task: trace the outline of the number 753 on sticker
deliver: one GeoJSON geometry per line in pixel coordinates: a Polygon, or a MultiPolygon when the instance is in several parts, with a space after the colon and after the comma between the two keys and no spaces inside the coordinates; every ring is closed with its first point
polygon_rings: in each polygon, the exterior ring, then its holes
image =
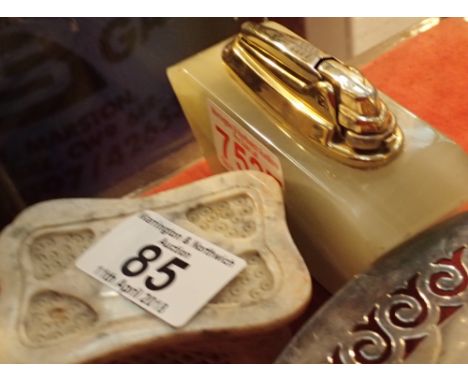
{"type": "Polygon", "coordinates": [[[230,170],[258,170],[271,176],[283,187],[284,183],[281,165],[279,160],[274,153],[273,153],[259,141],[245,130],[216,105],[211,102],[209,107],[213,139],[218,159],[224,167],[230,170]]]}

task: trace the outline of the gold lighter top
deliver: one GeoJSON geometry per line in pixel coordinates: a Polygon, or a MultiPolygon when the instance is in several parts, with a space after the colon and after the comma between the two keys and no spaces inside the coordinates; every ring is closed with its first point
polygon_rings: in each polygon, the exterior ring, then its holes
{"type": "Polygon", "coordinates": [[[401,150],[403,143],[403,136],[394,116],[379,97],[376,89],[359,71],[324,53],[297,35],[278,24],[271,22],[260,24],[248,22],[242,25],[242,31],[223,49],[223,59],[238,79],[284,122],[287,128],[297,130],[334,158],[354,167],[369,168],[385,164],[401,150]]]}

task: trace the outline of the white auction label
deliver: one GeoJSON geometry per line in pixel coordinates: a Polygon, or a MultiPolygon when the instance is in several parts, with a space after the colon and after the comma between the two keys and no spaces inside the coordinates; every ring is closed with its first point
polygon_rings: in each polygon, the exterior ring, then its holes
{"type": "Polygon", "coordinates": [[[127,219],[104,236],[77,259],[76,266],[104,284],[115,290],[125,297],[173,326],[178,327],[185,325],[193,316],[246,266],[246,262],[242,259],[184,229],[152,211],[144,211],[127,219]]]}
{"type": "Polygon", "coordinates": [[[244,129],[225,112],[213,102],[209,101],[208,106],[214,143],[218,159],[225,168],[229,170],[256,170],[265,173],[275,178],[282,188],[284,184],[282,169],[280,161],[276,155],[271,152],[268,148],[244,129]]]}

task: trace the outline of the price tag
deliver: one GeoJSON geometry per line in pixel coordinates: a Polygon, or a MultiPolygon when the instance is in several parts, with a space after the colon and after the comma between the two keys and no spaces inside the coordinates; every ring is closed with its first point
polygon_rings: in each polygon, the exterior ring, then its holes
{"type": "Polygon", "coordinates": [[[115,290],[125,297],[173,326],[179,327],[184,325],[213,297],[246,266],[246,261],[180,227],[154,212],[145,211],[127,219],[102,238],[77,259],[76,266],[104,284],[115,290]]]}
{"type": "Polygon", "coordinates": [[[282,188],[284,184],[282,169],[279,159],[270,150],[238,124],[226,113],[210,100],[208,105],[215,148],[219,160],[224,167],[229,170],[256,170],[265,173],[275,178],[282,188]]]}

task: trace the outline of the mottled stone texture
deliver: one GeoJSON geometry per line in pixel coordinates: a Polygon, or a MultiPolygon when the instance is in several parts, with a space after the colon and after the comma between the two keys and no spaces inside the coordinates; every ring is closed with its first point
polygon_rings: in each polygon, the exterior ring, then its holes
{"type": "Polygon", "coordinates": [[[38,204],[25,211],[0,235],[0,362],[7,362],[201,362],[267,362],[272,360],[289,338],[288,324],[301,313],[310,298],[311,282],[307,269],[290,236],[286,225],[281,191],[273,179],[258,172],[234,172],[212,177],[177,189],[140,199],[73,199],[52,201],[38,204]],[[146,209],[154,210],[181,226],[246,259],[248,266],[184,327],[175,329],[122,297],[75,267],[75,259],[96,240],[127,216],[146,209]]]}

